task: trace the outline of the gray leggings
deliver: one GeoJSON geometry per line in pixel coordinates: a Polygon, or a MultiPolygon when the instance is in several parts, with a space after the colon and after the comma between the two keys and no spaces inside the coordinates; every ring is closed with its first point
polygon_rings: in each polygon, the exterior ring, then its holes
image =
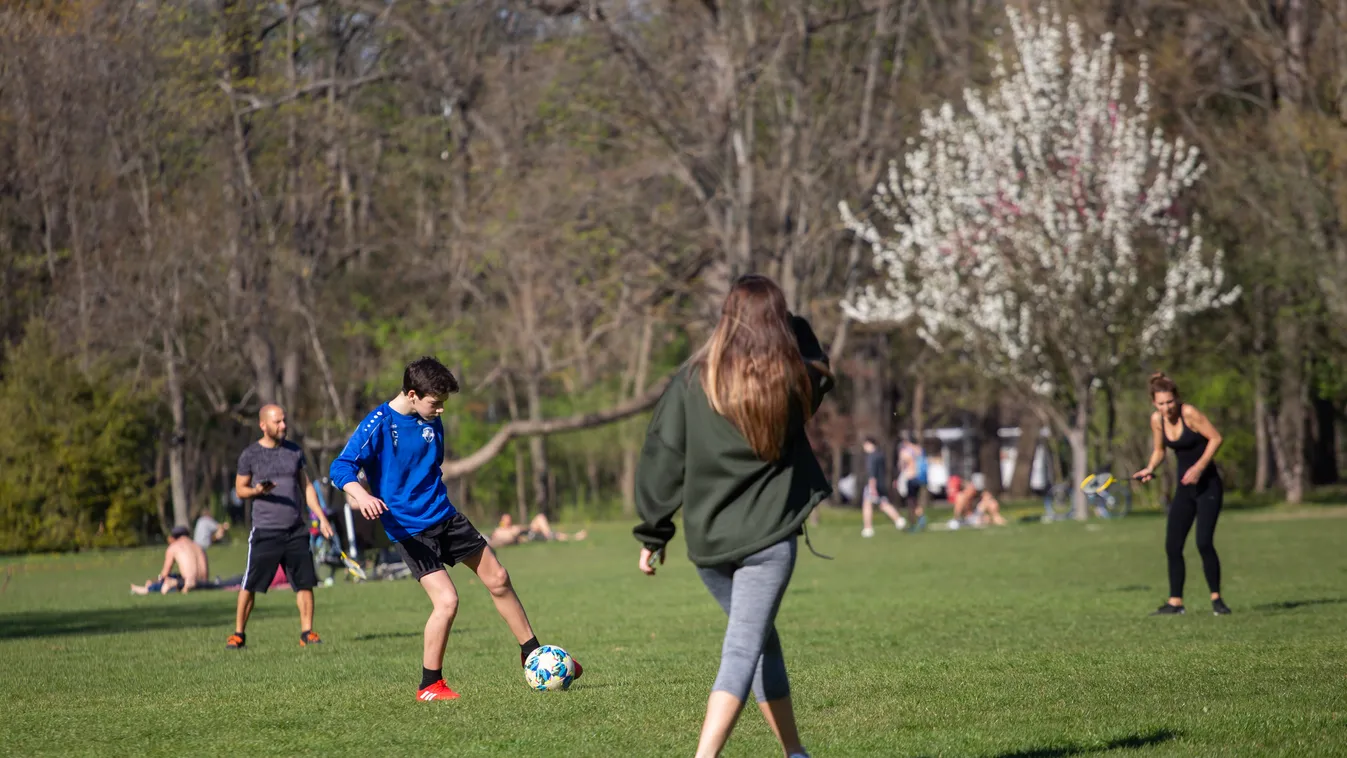
{"type": "Polygon", "coordinates": [[[773,623],[793,570],[797,552],[797,538],[793,536],[745,558],[741,562],[710,568],[698,568],[699,576],[729,618],[724,640],[720,668],[712,689],[727,692],[744,702],[750,688],[759,702],[780,699],[790,694],[782,648],[773,623]]]}

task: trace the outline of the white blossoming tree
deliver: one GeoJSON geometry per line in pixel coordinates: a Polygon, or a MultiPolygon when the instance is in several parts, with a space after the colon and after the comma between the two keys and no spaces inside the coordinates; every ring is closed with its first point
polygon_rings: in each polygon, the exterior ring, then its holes
{"type": "MultiPolygon", "coordinates": [[[[844,201],[839,207],[846,226],[871,244],[880,281],[849,294],[842,307],[849,317],[864,322],[914,322],[923,338],[937,346],[956,338],[984,370],[1016,389],[1070,442],[1075,482],[1087,474],[1087,437],[1092,389],[1113,380],[1122,362],[1157,351],[1185,316],[1231,303],[1239,289],[1225,289],[1220,251],[1204,258],[1202,238],[1192,230],[1198,219],[1183,206],[1183,195],[1205,172],[1197,150],[1179,139],[1171,143],[1149,125],[1150,95],[1144,56],[1131,102],[1124,95],[1125,69],[1109,34],[1088,42],[1078,23],[1041,8],[1035,19],[1007,8],[1014,55],[994,54],[994,82],[985,94],[965,90],[963,114],[949,104],[922,114],[920,138],[910,140],[902,171],[895,162],[877,188],[871,220],[856,217],[844,201]]],[[[1074,487],[1076,517],[1085,518],[1084,496],[1074,487]]]]}

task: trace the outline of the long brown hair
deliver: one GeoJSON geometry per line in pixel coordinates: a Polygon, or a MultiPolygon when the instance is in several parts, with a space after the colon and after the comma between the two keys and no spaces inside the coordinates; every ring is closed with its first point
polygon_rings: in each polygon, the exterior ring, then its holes
{"type": "Polygon", "coordinates": [[[799,402],[804,421],[811,415],[812,401],[811,385],[781,289],[768,277],[750,274],[735,281],[723,305],[720,319],[708,342],[688,361],[700,369],[700,383],[713,409],[732,423],[744,436],[755,453],[763,460],[774,461],[779,458],[785,443],[792,410],[792,402],[799,402]]]}
{"type": "Polygon", "coordinates": [[[1176,401],[1180,399],[1179,390],[1176,382],[1162,372],[1154,372],[1149,379],[1149,390],[1152,400],[1157,392],[1162,392],[1170,393],[1176,401]]]}

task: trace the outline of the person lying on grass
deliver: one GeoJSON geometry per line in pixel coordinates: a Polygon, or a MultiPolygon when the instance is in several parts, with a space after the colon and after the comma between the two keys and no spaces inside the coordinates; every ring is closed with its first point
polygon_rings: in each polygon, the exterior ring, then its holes
{"type": "Polygon", "coordinates": [[[494,548],[534,541],[578,541],[586,539],[588,530],[581,530],[572,534],[552,530],[548,518],[544,514],[540,513],[533,517],[528,526],[514,525],[510,514],[502,514],[496,527],[488,537],[489,544],[494,548]]]}

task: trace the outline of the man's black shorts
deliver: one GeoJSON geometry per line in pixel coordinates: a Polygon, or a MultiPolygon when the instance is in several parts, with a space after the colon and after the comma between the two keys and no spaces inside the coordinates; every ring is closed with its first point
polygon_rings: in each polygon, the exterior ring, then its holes
{"type": "Polygon", "coordinates": [[[310,539],[307,525],[302,523],[289,530],[253,530],[250,536],[247,562],[243,582],[243,589],[256,593],[265,593],[272,582],[278,566],[283,567],[285,576],[294,591],[312,589],[317,583],[317,574],[310,548],[310,539]]]}
{"type": "Polygon", "coordinates": [[[462,513],[457,513],[447,520],[396,543],[404,561],[418,582],[423,576],[442,569],[445,565],[452,566],[474,555],[487,546],[487,541],[462,513]]]}

